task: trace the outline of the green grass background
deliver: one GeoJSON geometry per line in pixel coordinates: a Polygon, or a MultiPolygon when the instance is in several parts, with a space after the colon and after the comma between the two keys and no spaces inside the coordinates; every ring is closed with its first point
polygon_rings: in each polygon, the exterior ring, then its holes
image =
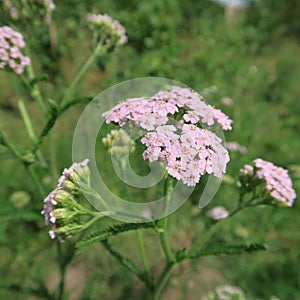
{"type": "MultiPolygon", "coordinates": [[[[107,13],[120,20],[127,30],[129,41],[125,46],[99,60],[88,72],[80,84],[77,94],[93,97],[112,85],[133,78],[148,76],[164,77],[179,81],[204,94],[208,102],[224,110],[234,121],[232,132],[226,133],[226,141],[237,141],[248,148],[247,154],[232,153],[227,174],[236,181],[241,167],[257,156],[289,169],[297,193],[300,193],[300,138],[300,100],[299,21],[297,17],[299,10],[296,1],[261,1],[235,13],[232,17],[224,16],[224,8],[211,1],[142,1],[77,1],[60,1],[53,15],[53,24],[57,41],[55,51],[50,51],[50,40],[47,26],[36,26],[35,22],[24,22],[20,20],[13,23],[24,35],[31,49],[31,57],[38,74],[48,74],[49,80],[40,84],[43,94],[58,102],[69,83],[91,51],[91,33],[86,29],[85,18],[86,12],[107,13]],[[222,96],[233,98],[233,104],[230,108],[221,103],[222,96]]],[[[268,207],[245,210],[225,226],[213,239],[217,243],[266,242],[269,250],[250,255],[209,257],[185,263],[176,269],[162,299],[202,299],[207,292],[224,283],[240,286],[247,295],[247,299],[271,299],[272,296],[287,300],[300,298],[299,250],[300,246],[299,221],[300,206],[297,198],[293,208],[281,209],[268,207]]],[[[55,290],[59,275],[55,262],[57,258],[56,244],[48,238],[42,216],[27,220],[16,218],[25,210],[37,214],[42,208],[42,197],[22,166],[4,148],[0,146],[0,280],[0,299],[38,299],[29,289],[36,288],[43,280],[51,291],[55,290]],[[23,198],[29,197],[30,201],[20,208],[23,198]],[[23,195],[17,199],[15,191],[24,191],[23,195]]],[[[99,244],[77,252],[74,259],[67,270],[65,299],[142,299],[143,287],[133,275],[129,274],[110,257],[99,244]]],[[[223,205],[231,210],[236,203],[237,187],[230,179],[223,183],[219,192],[209,206],[201,210],[196,207],[200,192],[195,192],[192,199],[170,217],[169,227],[171,246],[175,248],[190,246],[191,240],[205,231],[209,221],[205,215],[206,210],[217,205],[223,205]]],[[[72,134],[84,105],[79,105],[64,113],[42,145],[42,150],[51,165],[50,173],[40,171],[40,175],[48,190],[52,189],[62,169],[71,164],[72,134]]],[[[18,111],[16,100],[10,85],[16,78],[0,72],[0,126],[21,151],[31,146],[18,111]]],[[[159,274],[163,255],[156,238],[151,231],[145,230],[144,234],[147,253],[153,274],[159,274]]],[[[127,233],[114,239],[113,243],[140,265],[137,240],[135,233],[127,233]]],[[[30,101],[25,89],[24,97],[35,128],[38,133],[45,122],[36,104],[30,101]]],[[[111,169],[109,162],[103,158],[103,169],[109,173],[111,169]]],[[[70,253],[73,244],[66,243],[63,247],[63,252],[70,253]]],[[[122,193],[116,179],[112,177],[110,184],[122,193]]],[[[11,22],[7,14],[3,14],[0,25],[11,22]]],[[[101,228],[111,222],[105,221],[94,228],[101,228]]]]}

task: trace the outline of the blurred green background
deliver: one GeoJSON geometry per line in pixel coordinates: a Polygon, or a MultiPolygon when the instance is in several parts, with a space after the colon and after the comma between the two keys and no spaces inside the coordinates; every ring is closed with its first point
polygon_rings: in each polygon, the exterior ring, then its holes
{"type": "MultiPolygon", "coordinates": [[[[65,89],[91,51],[91,34],[86,27],[85,18],[87,13],[106,13],[119,20],[127,30],[128,44],[98,60],[81,82],[78,95],[94,97],[106,88],[128,79],[147,76],[165,77],[182,82],[203,95],[209,103],[220,108],[234,120],[232,132],[226,133],[226,141],[236,141],[248,148],[247,154],[232,153],[227,176],[214,200],[201,211],[197,206],[197,189],[192,199],[170,217],[169,225],[171,244],[175,248],[190,245],[190,240],[201,233],[210,222],[204,213],[212,206],[223,205],[230,210],[236,203],[237,194],[236,181],[241,167],[257,156],[289,169],[297,193],[300,193],[300,100],[300,62],[299,57],[300,5],[298,0],[277,1],[267,0],[248,2],[243,6],[234,7],[207,0],[196,1],[162,0],[142,1],[132,0],[116,1],[102,0],[98,1],[58,0],[50,27],[38,20],[39,16],[12,21],[8,12],[1,6],[0,26],[11,24],[23,34],[31,52],[31,57],[38,76],[46,74],[49,80],[40,83],[41,90],[47,98],[57,101],[62,98],[65,89]]],[[[219,242],[249,242],[266,241],[269,250],[250,255],[209,257],[186,263],[177,268],[161,299],[201,299],[218,285],[228,283],[241,287],[247,295],[247,299],[300,299],[300,227],[299,223],[300,203],[296,200],[293,208],[281,209],[266,207],[245,210],[224,227],[214,238],[219,242]]],[[[42,280],[52,292],[60,278],[55,262],[57,255],[55,242],[50,240],[39,212],[42,208],[42,198],[23,167],[0,145],[0,282],[0,299],[40,299],[43,293],[32,292],[43,288],[42,280]],[[25,210],[35,215],[17,218],[25,210]]],[[[142,285],[130,274],[109,257],[99,245],[76,252],[75,257],[67,270],[65,299],[141,299],[142,285]]],[[[71,164],[72,134],[84,105],[80,104],[65,112],[43,144],[42,149],[51,165],[51,174],[40,173],[49,191],[53,188],[61,170],[71,164]]],[[[4,130],[20,151],[30,146],[11,86],[17,77],[0,72],[0,128],[4,130]]],[[[152,274],[159,273],[162,253],[151,232],[145,231],[145,240],[152,274]]],[[[129,256],[137,261],[137,243],[135,234],[126,233],[114,242],[129,256]]],[[[40,131],[45,122],[34,102],[25,100],[36,130],[40,131]]],[[[65,253],[73,253],[73,244],[66,243],[62,246],[65,253]]],[[[28,97],[24,88],[24,98],[28,97]]]]}

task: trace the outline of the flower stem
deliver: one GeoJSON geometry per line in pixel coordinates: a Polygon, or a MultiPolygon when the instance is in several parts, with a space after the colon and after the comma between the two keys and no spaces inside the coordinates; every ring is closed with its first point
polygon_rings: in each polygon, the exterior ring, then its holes
{"type": "Polygon", "coordinates": [[[28,167],[27,169],[32,179],[36,185],[42,197],[45,197],[46,193],[46,192],[39,178],[35,172],[31,167],[28,167]]]}
{"type": "Polygon", "coordinates": [[[149,273],[149,268],[145,251],[145,249],[142,234],[141,229],[137,229],[136,232],[139,244],[139,246],[141,254],[142,261],[144,268],[145,272],[148,273],[149,273]]]}
{"type": "Polygon", "coordinates": [[[163,289],[166,285],[170,277],[172,270],[175,265],[174,263],[172,264],[167,264],[159,280],[159,283],[156,289],[155,290],[153,299],[155,300],[159,300],[161,294],[163,289]]]}
{"type": "Polygon", "coordinates": [[[13,144],[9,141],[5,134],[1,131],[0,132],[0,138],[3,145],[6,146],[17,159],[24,164],[33,180],[36,184],[42,197],[46,196],[45,195],[45,191],[43,186],[39,178],[36,174],[34,170],[27,165],[22,156],[15,148],[13,144]]]}
{"type": "MultiPolygon", "coordinates": [[[[37,102],[41,110],[45,117],[47,115],[47,111],[42,98],[39,88],[36,84],[32,84],[32,81],[35,77],[35,75],[33,67],[31,63],[26,68],[29,80],[29,86],[28,84],[31,94],[32,98],[37,102]]],[[[26,51],[26,52],[28,56],[30,56],[28,52],[29,52],[27,48],[26,51]]]]}
{"type": "Polygon", "coordinates": [[[109,251],[111,255],[115,257],[125,268],[132,272],[142,281],[146,283],[147,287],[149,287],[149,289],[152,289],[153,287],[153,283],[152,278],[148,277],[150,276],[145,276],[145,274],[128,258],[122,255],[122,254],[112,247],[110,243],[106,240],[105,240],[103,241],[102,242],[103,246],[109,251]]]}
{"type": "Polygon", "coordinates": [[[26,108],[24,102],[21,98],[18,98],[18,104],[19,110],[25,126],[27,132],[30,139],[35,143],[37,139],[30,119],[26,108]]]}
{"type": "Polygon", "coordinates": [[[22,156],[14,146],[9,140],[6,136],[3,131],[0,131],[0,133],[1,143],[8,148],[13,155],[23,163],[24,163],[23,157],[22,156]]]}
{"type": "Polygon", "coordinates": [[[29,137],[32,141],[34,143],[36,143],[37,139],[32,125],[31,120],[28,113],[24,102],[21,96],[21,92],[18,84],[16,80],[11,76],[10,77],[11,81],[14,92],[16,96],[19,110],[25,126],[27,132],[29,137]]]}
{"type": "Polygon", "coordinates": [[[168,242],[166,234],[165,229],[159,229],[159,236],[162,247],[166,257],[166,259],[168,263],[172,263],[174,262],[173,255],[168,242]]]}
{"type": "Polygon", "coordinates": [[[103,53],[99,53],[99,47],[97,47],[85,62],[80,69],[75,77],[71,83],[64,96],[61,102],[61,106],[63,106],[70,101],[75,91],[75,89],[79,82],[82,78],[85,73],[86,73],[88,69],[94,61],[96,57],[101,55],[103,53]]]}
{"type": "Polygon", "coordinates": [[[239,203],[236,209],[233,210],[229,215],[229,216],[223,219],[216,222],[203,236],[199,238],[191,249],[190,252],[191,253],[198,250],[215,232],[229,220],[229,218],[233,216],[244,208],[248,206],[249,206],[249,204],[253,199],[252,197],[246,204],[242,204],[243,196],[241,196],[239,200],[239,203]]]}
{"type": "Polygon", "coordinates": [[[57,248],[59,259],[59,263],[60,279],[58,289],[58,295],[57,299],[60,300],[64,299],[63,298],[64,291],[65,285],[65,281],[66,267],[67,265],[62,261],[63,255],[64,255],[62,251],[62,247],[60,243],[57,243],[57,248]]]}
{"type": "Polygon", "coordinates": [[[214,234],[228,219],[228,217],[226,218],[221,220],[216,223],[204,234],[199,238],[193,246],[190,251],[190,253],[192,253],[197,250],[214,234]]]}
{"type": "Polygon", "coordinates": [[[100,219],[104,217],[106,217],[106,216],[100,213],[96,216],[95,216],[87,222],[86,223],[83,227],[82,225],[82,229],[84,230],[91,226],[93,224],[100,219]]]}
{"type": "MultiPolygon", "coordinates": [[[[168,242],[166,233],[167,221],[167,216],[166,216],[158,223],[159,225],[157,229],[162,247],[166,257],[167,262],[170,264],[174,263],[174,260],[173,255],[168,242]]],[[[171,192],[173,188],[173,183],[171,179],[167,178],[166,181],[165,189],[166,193],[165,212],[167,215],[168,210],[171,193],[171,192]]]]}

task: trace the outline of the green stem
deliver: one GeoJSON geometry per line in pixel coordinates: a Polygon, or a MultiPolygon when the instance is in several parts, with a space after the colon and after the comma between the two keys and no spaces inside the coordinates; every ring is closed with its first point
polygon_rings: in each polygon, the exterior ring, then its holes
{"type": "Polygon", "coordinates": [[[53,20],[52,20],[50,24],[48,24],[49,35],[50,39],[51,51],[53,57],[55,57],[55,56],[57,52],[57,41],[56,26],[53,20]]]}
{"type": "Polygon", "coordinates": [[[6,136],[3,131],[0,131],[1,141],[1,143],[9,149],[13,155],[23,163],[24,163],[24,161],[22,155],[18,152],[14,146],[9,140],[6,136]]]}
{"type": "Polygon", "coordinates": [[[193,252],[198,250],[220,227],[228,220],[228,216],[227,218],[221,220],[216,223],[204,234],[199,238],[193,246],[190,251],[190,253],[194,253],[193,252]]]}
{"type": "Polygon", "coordinates": [[[34,170],[27,165],[22,156],[15,148],[11,142],[8,139],[5,134],[1,131],[0,132],[0,136],[2,140],[2,144],[8,148],[14,156],[24,164],[33,180],[36,184],[42,197],[46,196],[44,195],[46,194],[42,184],[40,181],[39,177],[36,174],[34,170]]]}
{"type": "MultiPolygon", "coordinates": [[[[166,233],[167,221],[167,216],[166,216],[157,224],[159,224],[157,230],[159,234],[160,242],[166,257],[167,262],[170,264],[174,263],[174,260],[173,255],[168,242],[166,233]]],[[[167,215],[168,210],[171,193],[173,189],[173,181],[169,178],[167,178],[165,187],[166,193],[165,211],[167,215]]]]}
{"type": "Polygon", "coordinates": [[[159,283],[156,289],[155,290],[153,300],[159,300],[160,296],[162,292],[162,291],[166,285],[171,275],[172,270],[175,265],[174,263],[172,264],[167,264],[159,280],[159,283]]]}
{"type": "Polygon", "coordinates": [[[107,216],[100,213],[99,213],[90,220],[83,226],[82,227],[83,230],[87,229],[89,227],[93,224],[100,219],[104,217],[105,217],[107,216]]]}
{"type": "Polygon", "coordinates": [[[46,192],[39,178],[35,172],[34,169],[29,166],[27,169],[32,179],[36,185],[42,197],[45,197],[46,196],[46,192]]]}
{"type": "MultiPolygon", "coordinates": [[[[42,97],[38,86],[36,85],[38,84],[32,84],[31,82],[35,77],[34,69],[33,68],[32,64],[29,64],[26,69],[28,74],[29,80],[29,86],[32,98],[37,102],[41,110],[45,117],[47,115],[47,111],[43,101],[43,97],[42,97]]],[[[28,52],[29,52],[28,49],[26,49],[27,55],[30,56],[28,52]]]]}
{"type": "Polygon", "coordinates": [[[149,287],[151,290],[153,287],[153,282],[151,278],[147,276],[128,258],[124,256],[110,245],[110,243],[106,240],[104,241],[102,241],[103,246],[109,251],[111,255],[115,257],[124,267],[133,273],[142,281],[146,283],[147,287],[149,287]]]}
{"type": "Polygon", "coordinates": [[[173,255],[169,245],[165,231],[165,229],[158,229],[159,231],[159,236],[161,244],[162,247],[165,254],[166,259],[168,263],[173,263],[174,261],[173,255]]]}
{"type": "Polygon", "coordinates": [[[16,96],[18,104],[18,107],[25,126],[27,132],[31,140],[35,143],[37,140],[31,121],[24,102],[21,96],[21,91],[17,82],[12,76],[13,75],[10,75],[10,79],[12,84],[12,87],[16,96]]]}
{"type": "Polygon", "coordinates": [[[64,289],[65,285],[65,278],[66,268],[66,264],[62,262],[62,256],[64,255],[61,248],[61,244],[59,242],[58,245],[58,255],[60,259],[59,258],[60,264],[59,263],[60,276],[60,280],[58,288],[58,295],[57,299],[60,300],[64,299],[63,298],[64,289]]]}
{"type": "Polygon", "coordinates": [[[99,47],[97,47],[82,66],[75,77],[71,83],[64,96],[61,102],[61,106],[63,106],[70,101],[75,91],[75,89],[78,84],[82,78],[85,73],[86,73],[88,69],[92,64],[97,56],[101,55],[99,47]]]}
{"type": "Polygon", "coordinates": [[[233,216],[244,208],[250,206],[252,201],[255,200],[252,198],[248,201],[246,203],[242,203],[243,197],[245,195],[241,195],[239,201],[237,208],[230,213],[229,216],[223,219],[216,222],[203,236],[198,239],[192,248],[191,247],[190,253],[192,253],[196,251],[208,240],[209,240],[212,235],[222,226],[229,220],[229,218],[233,216]]]}
{"type": "Polygon", "coordinates": [[[141,229],[137,229],[137,231],[136,232],[139,244],[140,251],[143,265],[144,267],[145,272],[148,274],[149,272],[149,268],[145,251],[145,249],[142,234],[141,229]]]}
{"type": "Polygon", "coordinates": [[[32,141],[32,142],[36,143],[37,138],[34,131],[32,124],[30,119],[26,108],[24,102],[21,98],[18,98],[18,105],[21,116],[25,125],[25,127],[29,137],[32,141]]]}
{"type": "MultiPolygon", "coordinates": [[[[146,274],[149,276],[149,268],[145,251],[144,243],[141,229],[138,228],[136,231],[138,241],[140,250],[142,263],[146,274]]],[[[120,162],[121,170],[123,178],[125,178],[126,174],[126,167],[123,162],[124,162],[121,158],[120,162]]],[[[128,201],[132,201],[130,192],[127,184],[125,182],[125,190],[128,201]]]]}
{"type": "Polygon", "coordinates": [[[82,194],[84,195],[87,194],[92,196],[98,199],[108,212],[109,210],[110,212],[110,208],[105,201],[93,188],[86,184],[81,182],[78,184],[82,194]]]}

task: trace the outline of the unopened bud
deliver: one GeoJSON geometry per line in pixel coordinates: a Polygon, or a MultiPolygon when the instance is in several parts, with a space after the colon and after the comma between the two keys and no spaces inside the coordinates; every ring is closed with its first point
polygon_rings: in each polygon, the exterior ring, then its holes
{"type": "Polygon", "coordinates": [[[72,195],[68,192],[65,190],[61,189],[57,191],[54,197],[54,201],[55,200],[58,202],[56,203],[62,204],[62,205],[66,203],[67,200],[72,199],[72,195]]]}
{"type": "Polygon", "coordinates": [[[83,230],[83,226],[81,225],[73,224],[69,224],[64,226],[56,228],[55,230],[55,234],[61,236],[63,239],[67,237],[70,237],[79,232],[83,230]]]}
{"type": "Polygon", "coordinates": [[[62,185],[63,185],[63,188],[67,191],[73,194],[79,194],[80,192],[79,188],[71,181],[69,180],[65,180],[62,185]]]}
{"type": "Polygon", "coordinates": [[[69,217],[70,214],[68,210],[64,208],[56,208],[58,209],[54,209],[53,212],[54,215],[57,220],[65,219],[69,217]]]}

